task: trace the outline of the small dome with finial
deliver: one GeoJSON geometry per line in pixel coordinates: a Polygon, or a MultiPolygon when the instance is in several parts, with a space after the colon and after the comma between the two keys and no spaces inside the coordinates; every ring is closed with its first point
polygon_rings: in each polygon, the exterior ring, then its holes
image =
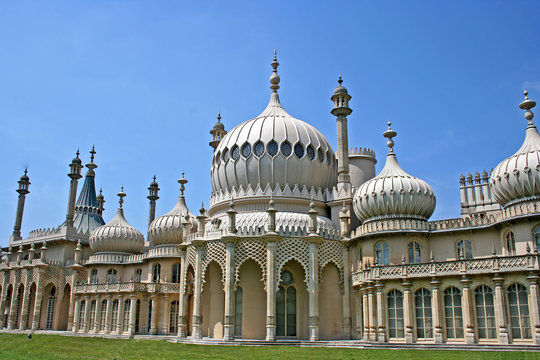
{"type": "Polygon", "coordinates": [[[20,178],[20,181],[27,182],[30,180],[27,174],[28,171],[27,168],[25,168],[24,173],[20,178]]]}
{"type": "Polygon", "coordinates": [[[213,129],[214,130],[224,130],[225,128],[224,124],[220,122],[222,118],[219,111],[217,118],[217,122],[214,124],[213,129]]]}
{"type": "Polygon", "coordinates": [[[182,244],[184,235],[183,232],[184,231],[183,224],[187,223],[189,232],[192,233],[196,232],[198,227],[196,218],[189,210],[186,204],[184,195],[185,185],[188,181],[188,180],[184,178],[184,173],[182,170],[182,176],[178,181],[180,184],[180,195],[174,208],[168,213],[153,220],[148,229],[148,239],[154,246],[163,245],[182,244]]]}
{"type": "Polygon", "coordinates": [[[117,194],[119,198],[119,207],[115,216],[110,222],[95,229],[90,236],[89,241],[91,249],[96,253],[129,253],[134,254],[141,253],[144,246],[144,237],[142,233],[130,225],[124,217],[123,206],[123,199],[126,195],[123,191],[123,185],[121,191],[117,194]]]}
{"type": "Polygon", "coordinates": [[[348,94],[348,92],[346,88],[342,85],[343,81],[341,77],[341,74],[339,74],[338,83],[339,85],[335,88],[334,93],[334,95],[348,94]]]}
{"type": "Polygon", "coordinates": [[[528,92],[524,90],[525,100],[518,105],[521,109],[526,110],[524,117],[528,122],[524,141],[521,147],[515,154],[504,160],[492,171],[490,182],[490,186],[494,197],[499,204],[505,207],[513,204],[532,200],[536,201],[540,199],[540,136],[536,127],[533,123],[534,113],[530,110],[535,107],[536,103],[528,98],[528,92]]]}
{"type": "Polygon", "coordinates": [[[389,151],[384,168],[377,176],[361,185],[355,193],[353,200],[353,208],[359,219],[365,223],[382,219],[414,219],[427,221],[435,209],[436,200],[432,188],[424,181],[408,174],[401,168],[393,151],[394,142],[393,138],[398,134],[390,128],[392,123],[388,122],[388,130],[382,134],[388,139],[387,144],[389,151]]]}
{"type": "Polygon", "coordinates": [[[76,164],[81,165],[82,163],[81,159],[79,157],[80,153],[79,148],[76,153],[76,157],[74,159],[73,157],[72,163],[76,164]]]}

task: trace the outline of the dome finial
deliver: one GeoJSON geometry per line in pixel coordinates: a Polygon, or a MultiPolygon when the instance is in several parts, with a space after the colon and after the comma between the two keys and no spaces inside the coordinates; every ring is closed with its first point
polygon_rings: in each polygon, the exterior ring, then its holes
{"type": "Polygon", "coordinates": [[[341,72],[339,73],[338,82],[340,86],[341,86],[343,82],[342,78],[341,77],[341,72]]]}
{"type": "Polygon", "coordinates": [[[392,154],[393,154],[393,149],[394,143],[393,138],[398,134],[393,130],[391,128],[391,123],[389,120],[387,124],[388,125],[388,129],[383,133],[383,136],[389,139],[387,142],[387,145],[389,149],[389,153],[392,154]]]}
{"type": "Polygon", "coordinates": [[[93,144],[92,149],[90,152],[91,156],[91,163],[95,162],[94,161],[94,155],[96,154],[95,150],[95,146],[93,144]]]}
{"type": "Polygon", "coordinates": [[[534,108],[536,106],[536,102],[529,99],[528,97],[528,93],[526,89],[525,88],[523,93],[525,97],[524,101],[519,104],[519,107],[524,110],[526,110],[525,115],[526,120],[528,120],[529,127],[533,125],[532,119],[534,118],[534,114],[530,109],[534,108]]]}
{"type": "Polygon", "coordinates": [[[182,169],[181,175],[182,175],[180,179],[177,182],[181,184],[180,188],[181,196],[184,196],[185,186],[186,183],[188,183],[188,180],[184,178],[184,172],[182,169]]]}
{"type": "Polygon", "coordinates": [[[121,190],[117,195],[119,198],[119,209],[120,209],[124,208],[122,206],[124,201],[123,198],[127,195],[124,192],[124,188],[122,184],[121,189],[121,190]]]}
{"type": "Polygon", "coordinates": [[[222,118],[219,110],[217,118],[219,124],[220,122],[220,121],[222,118]]]}
{"type": "Polygon", "coordinates": [[[277,91],[280,87],[279,85],[280,81],[280,77],[277,73],[277,69],[279,65],[279,63],[277,60],[277,54],[275,49],[274,51],[274,55],[273,62],[272,61],[271,65],[273,68],[273,72],[271,76],[270,77],[270,81],[271,85],[270,87],[273,91],[273,93],[277,93],[277,91]]]}

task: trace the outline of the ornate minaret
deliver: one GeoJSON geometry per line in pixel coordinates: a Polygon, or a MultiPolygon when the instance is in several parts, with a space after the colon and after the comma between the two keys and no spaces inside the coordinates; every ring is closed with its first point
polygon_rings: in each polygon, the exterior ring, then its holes
{"type": "Polygon", "coordinates": [[[338,143],[337,147],[338,159],[338,185],[344,183],[350,183],[349,166],[348,145],[347,116],[352,113],[352,109],[349,108],[349,101],[351,97],[348,93],[346,88],[342,86],[341,74],[338,80],[339,86],[334,91],[334,93],[331,99],[334,103],[334,107],[331,111],[332,114],[337,117],[337,139],[338,143]]]}
{"type": "Polygon", "coordinates": [[[221,119],[221,116],[219,112],[217,118],[218,121],[214,124],[213,128],[210,132],[213,138],[209,145],[215,150],[220,142],[227,133],[224,126],[220,121],[221,119]]]}
{"type": "Polygon", "coordinates": [[[153,180],[149,187],[148,186],[149,194],[147,197],[150,201],[149,206],[149,215],[148,224],[149,226],[154,219],[155,219],[156,205],[156,200],[158,200],[159,199],[158,192],[160,190],[156,181],[156,177],[154,174],[153,179],[153,180]]]}
{"type": "Polygon", "coordinates": [[[105,201],[106,202],[102,193],[102,189],[101,187],[99,193],[97,196],[98,207],[100,211],[100,215],[102,215],[103,211],[105,210],[104,205],[105,201]]]}
{"type": "Polygon", "coordinates": [[[18,202],[15,221],[14,228],[12,235],[10,238],[10,245],[13,240],[21,240],[21,231],[20,233],[21,228],[24,208],[25,202],[25,198],[29,191],[28,189],[30,184],[29,178],[27,175],[27,169],[25,169],[24,174],[18,182],[19,187],[16,191],[19,193],[18,202]]]}
{"type": "Polygon", "coordinates": [[[73,227],[73,222],[75,210],[75,204],[78,184],[78,180],[82,177],[81,172],[82,167],[82,162],[79,156],[79,150],[76,151],[76,157],[72,161],[70,165],[70,173],[67,175],[71,178],[67,210],[65,225],[68,227],[73,227]]]}

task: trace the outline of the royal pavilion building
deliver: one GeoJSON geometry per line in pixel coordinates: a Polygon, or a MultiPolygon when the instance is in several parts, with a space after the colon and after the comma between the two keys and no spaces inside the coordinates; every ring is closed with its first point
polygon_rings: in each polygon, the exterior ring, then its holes
{"type": "Polygon", "coordinates": [[[347,125],[351,98],[341,79],[331,98],[337,125],[337,152],[316,128],[289,115],[280,103],[277,57],[273,57],[270,101],[261,114],[226,131],[220,117],[212,130],[211,189],[208,209],[189,210],[186,203],[190,185],[182,172],[177,203],[168,213],[155,217],[159,190],[155,176],[149,187],[149,229],[135,229],[126,219],[132,210],[123,188],[118,194],[118,210],[109,222],[104,221],[104,196],[96,191],[95,149],[85,167],[78,153],[70,165],[70,182],[66,217],[60,226],[30,231],[28,238],[21,237],[23,210],[31,186],[27,171],[20,179],[14,228],[8,247],[2,248],[0,268],[0,327],[9,330],[57,330],[66,332],[133,337],[137,334],[166,335],[180,341],[257,339],[272,342],[286,340],[354,340],[359,343],[540,344],[539,280],[540,214],[540,140],[531,109],[537,104],[526,96],[519,107],[525,111],[524,141],[520,148],[491,171],[459,176],[461,217],[430,222],[437,198],[428,183],[406,172],[398,163],[399,147],[390,123],[383,135],[388,147],[384,168],[376,175],[374,150],[362,147],[349,148],[347,125]],[[86,170],[80,193],[78,189],[84,166],[86,170]]]}

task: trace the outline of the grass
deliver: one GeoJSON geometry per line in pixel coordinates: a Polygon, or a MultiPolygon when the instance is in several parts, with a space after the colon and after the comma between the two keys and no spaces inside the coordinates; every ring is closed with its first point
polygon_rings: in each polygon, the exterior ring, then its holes
{"type": "Polygon", "coordinates": [[[0,334],[0,359],[143,359],[147,360],[170,359],[273,359],[368,359],[372,360],[397,358],[404,359],[524,359],[540,359],[540,353],[512,352],[490,352],[486,351],[478,352],[431,350],[394,350],[317,348],[305,348],[282,346],[256,347],[234,346],[210,346],[170,343],[165,341],[147,340],[133,340],[75,337],[34,334],[32,340],[27,340],[25,334],[0,334]]]}

